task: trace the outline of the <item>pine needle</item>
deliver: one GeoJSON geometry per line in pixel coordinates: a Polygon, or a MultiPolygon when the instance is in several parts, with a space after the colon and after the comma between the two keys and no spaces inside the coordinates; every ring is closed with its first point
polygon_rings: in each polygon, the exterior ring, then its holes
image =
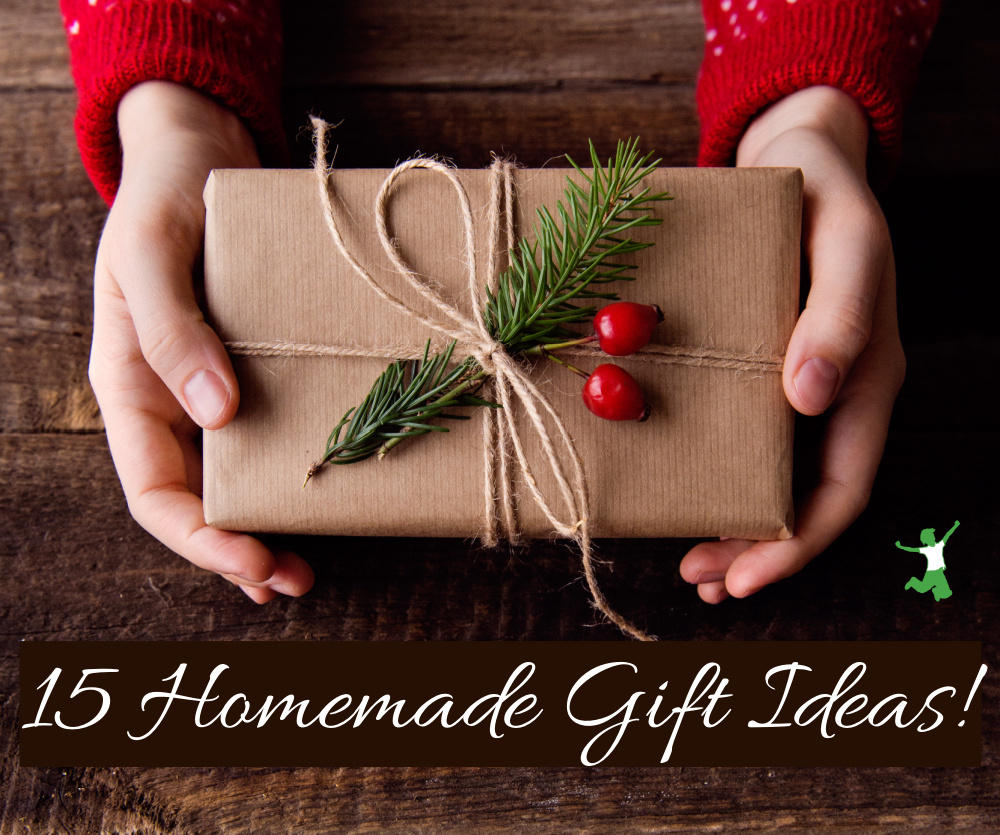
{"type": "MultiPolygon", "coordinates": [[[[631,230],[662,223],[661,219],[652,216],[653,203],[673,198],[639,186],[660,162],[638,152],[638,139],[618,143],[615,155],[604,167],[590,142],[591,175],[566,156],[577,177],[568,176],[564,196],[552,211],[540,207],[533,228],[533,242],[523,238],[510,254],[510,267],[500,275],[495,293],[488,290],[483,316],[490,334],[512,354],[560,343],[579,335],[565,327],[590,321],[597,311],[594,299],[617,300],[618,295],[605,289],[612,282],[634,280],[635,265],[613,261],[653,245],[632,239],[631,230]]],[[[376,456],[380,459],[403,440],[430,433],[449,431],[447,427],[431,423],[434,419],[469,419],[446,411],[451,407],[472,406],[499,408],[498,404],[476,397],[487,375],[471,356],[448,369],[456,343],[431,358],[428,342],[421,360],[393,362],[378,378],[362,404],[347,411],[330,434],[323,457],[310,468],[303,486],[325,463],[348,464],[376,456]]]]}

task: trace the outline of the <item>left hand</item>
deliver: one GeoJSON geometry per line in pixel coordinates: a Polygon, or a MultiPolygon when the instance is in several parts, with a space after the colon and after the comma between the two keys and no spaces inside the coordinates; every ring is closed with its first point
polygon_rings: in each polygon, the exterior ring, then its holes
{"type": "Polygon", "coordinates": [[[129,89],[118,106],[118,124],[123,152],[122,180],[98,247],[94,289],[94,331],[89,374],[104,419],[109,447],[130,509],[137,522],[168,547],[201,568],[216,572],[243,590],[254,601],[262,604],[280,595],[299,596],[313,585],[313,570],[298,554],[274,550],[252,537],[206,526],[201,496],[202,464],[197,438],[200,429],[218,430],[235,415],[239,396],[235,374],[221,341],[206,323],[197,303],[193,275],[204,241],[205,207],[201,196],[211,169],[259,166],[252,137],[237,115],[212,99],[192,89],[168,82],[148,81],[129,89]]]}
{"type": "Polygon", "coordinates": [[[679,568],[684,579],[697,585],[701,599],[716,604],[730,596],[743,597],[795,573],[825,549],[857,518],[866,506],[885,443],[892,406],[903,381],[905,365],[896,316],[895,271],[887,224],[865,177],[869,127],[864,112],[850,96],[831,87],[813,87],[796,92],[768,108],[751,123],[737,149],[737,166],[786,166],[802,168],[804,179],[803,245],[810,269],[811,286],[805,307],[791,337],[784,364],[783,383],[787,400],[801,413],[825,422],[816,486],[799,504],[793,537],[783,541],[725,540],[698,544],[683,559],[679,568]]]}

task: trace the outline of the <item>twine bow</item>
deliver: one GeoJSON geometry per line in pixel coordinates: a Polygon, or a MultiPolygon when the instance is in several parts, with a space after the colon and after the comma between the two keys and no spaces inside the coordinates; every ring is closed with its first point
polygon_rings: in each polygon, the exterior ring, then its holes
{"type": "Polygon", "coordinates": [[[589,519],[588,488],[582,461],[563,420],[525,370],[489,332],[481,315],[486,286],[494,287],[497,280],[501,196],[505,203],[508,250],[513,247],[513,183],[511,162],[497,158],[491,167],[488,264],[487,283],[480,281],[477,269],[472,212],[466,190],[452,169],[437,160],[418,157],[399,164],[386,176],[375,201],[377,235],[397,274],[440,315],[428,315],[412,307],[381,285],[347,249],[335,218],[327,158],[327,122],[313,116],[315,151],[314,168],[317,178],[324,219],[338,249],[357,274],[387,303],[450,339],[457,340],[490,377],[502,408],[484,410],[484,437],[486,544],[496,545],[502,524],[508,539],[519,539],[509,474],[515,460],[536,503],[557,533],[576,542],[580,550],[584,573],[595,607],[626,633],[639,640],[654,639],[609,607],[594,575],[589,519]],[[465,264],[474,311],[471,317],[446,301],[404,262],[387,227],[387,208],[393,185],[407,170],[426,169],[444,176],[452,184],[459,201],[464,232],[465,264]],[[545,459],[556,481],[565,512],[560,516],[539,488],[524,450],[524,443],[514,417],[515,397],[521,403],[541,444],[545,459]],[[546,414],[554,430],[555,443],[546,423],[546,414]]]}
{"type": "MultiPolygon", "coordinates": [[[[460,345],[486,372],[503,409],[483,409],[484,502],[485,518],[484,545],[493,546],[502,538],[515,542],[520,541],[511,474],[516,466],[552,529],[579,545],[584,575],[595,607],[627,634],[639,640],[656,640],[610,608],[595,578],[589,523],[589,495],[582,461],[562,419],[525,370],[489,332],[481,313],[488,287],[495,294],[500,272],[500,237],[505,227],[507,253],[514,248],[514,211],[513,164],[497,157],[490,169],[487,267],[485,281],[478,276],[472,213],[467,193],[452,168],[434,159],[418,157],[397,165],[385,179],[375,200],[376,233],[397,274],[437,313],[431,316],[411,306],[380,284],[348,250],[336,222],[327,156],[328,123],[313,116],[315,154],[314,167],[325,222],[339,251],[358,275],[386,302],[460,345]],[[446,301],[404,262],[387,227],[388,204],[393,185],[407,170],[424,169],[438,173],[449,180],[458,198],[463,225],[465,266],[473,308],[471,316],[446,301]],[[554,509],[534,477],[514,415],[515,398],[525,410],[556,482],[563,507],[562,515],[554,509]]],[[[632,359],[656,363],[718,368],[757,373],[782,373],[783,357],[754,352],[736,352],[701,346],[649,345],[632,359]]],[[[283,341],[255,342],[226,342],[231,353],[238,356],[369,357],[396,360],[421,356],[410,348],[304,344],[283,341]]],[[[581,347],[565,349],[565,355],[593,355],[595,351],[581,347]]]]}

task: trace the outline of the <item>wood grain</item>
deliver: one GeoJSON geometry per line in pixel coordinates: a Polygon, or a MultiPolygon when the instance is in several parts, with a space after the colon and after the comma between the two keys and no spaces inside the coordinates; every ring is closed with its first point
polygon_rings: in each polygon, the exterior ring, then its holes
{"type": "Polygon", "coordinates": [[[552,86],[544,89],[455,91],[408,90],[373,93],[346,89],[289,91],[285,97],[286,130],[297,139],[292,146],[295,167],[307,166],[311,149],[304,127],[311,111],[339,125],[331,138],[339,147],[336,163],[346,168],[361,167],[389,168],[418,151],[446,156],[462,168],[488,166],[491,152],[513,155],[520,164],[531,167],[564,163],[562,156],[568,153],[578,160],[588,159],[588,139],[606,156],[621,136],[640,136],[645,149],[655,149],[665,165],[693,165],[697,157],[698,126],[693,119],[694,87],[690,84],[663,86],[609,85],[598,90],[576,86],[552,86]]]}
{"type": "MultiPolygon", "coordinates": [[[[599,1],[497,4],[452,0],[435,4],[431,15],[426,7],[403,0],[382,0],[368,3],[289,3],[282,9],[290,42],[285,61],[286,85],[292,88],[307,86],[494,88],[580,80],[662,84],[675,82],[690,83],[700,64],[704,41],[698,0],[641,0],[624,8],[599,1]]],[[[0,88],[72,87],[58,4],[49,0],[9,0],[0,19],[0,88]]]]}
{"type": "Polygon", "coordinates": [[[76,98],[72,91],[43,91],[0,90],[0,336],[0,431],[95,431],[103,428],[85,375],[92,327],[92,278],[93,260],[106,209],[84,175],[75,146],[72,121],[76,98]]]}
{"type": "Polygon", "coordinates": [[[663,1],[641,0],[624,5],[590,0],[579,2],[520,2],[504,4],[449,0],[428,7],[400,0],[382,0],[372,3],[289,4],[284,8],[285,27],[295,46],[286,56],[286,82],[292,89],[305,85],[474,88],[521,87],[583,80],[596,82],[625,81],[631,84],[690,83],[697,72],[705,43],[698,0],[663,1]]]}
{"type": "Polygon", "coordinates": [[[52,88],[72,90],[72,82],[68,62],[68,52],[58,4],[49,0],[8,0],[0,13],[0,89],[52,88]]]}
{"type": "MultiPolygon", "coordinates": [[[[692,832],[710,830],[811,832],[996,831],[1000,826],[1000,687],[993,672],[983,684],[984,766],[973,769],[154,769],[20,768],[17,759],[17,650],[21,640],[617,640],[614,629],[594,623],[572,553],[557,543],[538,543],[528,551],[485,552],[453,540],[285,539],[316,567],[318,585],[307,597],[256,607],[231,586],[186,564],[146,534],[129,518],[85,375],[91,328],[91,270],[105,212],[79,165],[71,129],[75,100],[56,0],[7,0],[0,15],[0,565],[0,833],[390,832],[692,832]]],[[[691,542],[603,542],[602,586],[616,607],[662,637],[677,640],[981,640],[991,672],[1000,664],[998,572],[998,415],[982,399],[1000,357],[994,314],[979,290],[994,275],[1000,128],[1000,9],[990,0],[947,2],[907,122],[907,148],[898,179],[882,199],[895,239],[902,326],[910,367],[870,506],[855,526],[806,571],[745,601],[705,607],[676,575],[676,564],[691,542]],[[964,605],[929,608],[924,599],[897,593],[903,567],[891,542],[924,526],[930,513],[963,519],[961,554],[949,562],[949,577],[964,605]]],[[[385,167],[419,149],[446,154],[462,165],[483,165],[491,150],[511,150],[527,166],[637,132],[671,164],[689,164],[697,146],[693,82],[703,46],[699,8],[695,0],[640,0],[630,5],[519,1],[502,6],[448,0],[429,17],[421,4],[385,0],[371,3],[285,3],[288,44],[285,120],[298,165],[309,151],[295,136],[310,108],[345,123],[338,130],[342,165],[385,167]]],[[[800,423],[803,461],[816,423],[800,423]]]]}
{"type": "MultiPolygon", "coordinates": [[[[398,639],[617,639],[612,628],[593,628],[582,588],[566,582],[578,569],[561,546],[539,546],[529,555],[481,554],[467,544],[446,540],[293,540],[317,567],[317,588],[306,598],[256,608],[233,590],[173,557],[129,521],[101,436],[0,436],[2,487],[14,507],[0,544],[10,575],[0,598],[6,629],[0,691],[10,693],[2,713],[3,737],[14,745],[16,644],[21,639],[179,640],[398,639]],[[69,573],[73,582],[52,582],[69,573]]],[[[13,770],[13,750],[2,778],[10,782],[4,821],[20,814],[44,832],[53,820],[93,821],[94,831],[112,831],[111,821],[139,821],[149,832],[255,831],[324,832],[332,819],[353,831],[516,831],[533,823],[607,832],[622,818],[651,831],[694,831],[724,820],[739,827],[807,832],[819,825],[848,831],[863,822],[868,831],[890,831],[901,822],[930,831],[958,825],[982,832],[998,821],[1000,688],[989,678],[983,688],[985,743],[982,769],[593,769],[233,769],[13,770]]],[[[646,626],[671,639],[826,639],[830,640],[979,639],[999,615],[995,565],[988,558],[951,566],[954,588],[977,589],[974,605],[929,617],[923,601],[896,594],[901,567],[879,554],[902,530],[919,529],[925,467],[934,466],[943,494],[961,494],[965,483],[984,484],[1000,446],[995,431],[935,435],[935,460],[926,460],[927,434],[899,432],[890,440],[883,479],[864,518],[810,570],[740,604],[708,609],[677,581],[674,566],[686,543],[603,543],[617,570],[602,574],[608,595],[628,614],[647,618],[646,626]],[[816,619],[814,600],[825,598],[825,617],[816,619]]],[[[994,494],[962,508],[972,519],[987,520],[994,494]]],[[[981,544],[997,542],[1000,526],[996,522],[974,536],[981,544]]],[[[992,668],[1000,661],[998,645],[987,642],[983,658],[992,668]]]]}

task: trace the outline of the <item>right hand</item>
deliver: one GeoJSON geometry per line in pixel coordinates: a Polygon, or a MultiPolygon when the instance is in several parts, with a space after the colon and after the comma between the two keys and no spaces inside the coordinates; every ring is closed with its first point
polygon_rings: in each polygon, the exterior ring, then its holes
{"type": "Polygon", "coordinates": [[[273,552],[255,538],[206,526],[201,499],[201,459],[195,439],[200,429],[218,430],[234,417],[240,396],[231,363],[221,342],[205,321],[196,301],[192,274],[203,248],[205,213],[202,193],[211,169],[260,166],[254,144],[240,118],[212,100],[184,86],[156,81],[138,84],[123,97],[117,113],[123,153],[123,178],[100,241],[95,270],[94,331],[89,376],[105,422],[109,446],[131,513],[139,524],[165,545],[198,566],[217,573],[238,586],[254,601],[262,604],[281,594],[300,596],[313,585],[313,571],[301,557],[289,552],[273,552]]]}
{"type": "Polygon", "coordinates": [[[745,597],[798,571],[830,545],[854,521],[866,506],[886,441],[893,403],[902,383],[905,363],[897,325],[893,252],[885,220],[867,182],[868,120],[860,106],[846,92],[818,85],[794,92],[762,111],[749,126],[737,148],[737,166],[799,167],[803,174],[803,249],[809,263],[810,285],[807,301],[789,341],[783,371],[784,394],[793,408],[814,419],[825,412],[817,472],[796,471],[815,483],[797,504],[794,536],[771,542],[735,539],[697,544],[685,557],[680,567],[683,578],[697,585],[702,600],[715,604],[730,596],[745,597]]]}

